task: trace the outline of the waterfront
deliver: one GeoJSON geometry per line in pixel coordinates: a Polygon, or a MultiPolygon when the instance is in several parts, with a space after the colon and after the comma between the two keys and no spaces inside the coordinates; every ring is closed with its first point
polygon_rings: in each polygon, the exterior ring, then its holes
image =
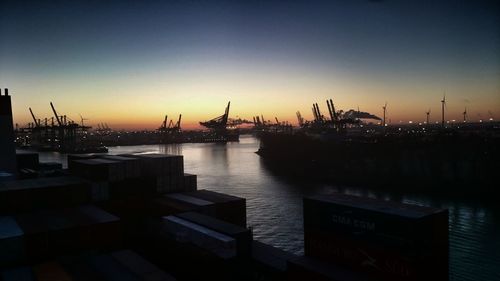
{"type": "MultiPolygon", "coordinates": [[[[259,146],[258,140],[249,136],[242,136],[239,143],[217,144],[187,144],[110,147],[109,154],[134,153],[150,153],[154,152],[178,154],[184,155],[186,172],[198,174],[198,189],[208,189],[247,198],[248,223],[252,228],[256,239],[298,254],[302,253],[302,196],[340,191],[345,193],[356,194],[405,202],[448,208],[450,213],[450,261],[451,280],[496,280],[500,278],[498,271],[500,264],[500,242],[497,238],[500,232],[500,211],[480,202],[457,200],[449,201],[428,196],[384,194],[351,187],[341,187],[306,181],[299,181],[271,172],[263,161],[255,152],[259,146]]],[[[52,161],[65,162],[65,157],[59,153],[44,152],[39,155],[42,162],[52,161]]]]}

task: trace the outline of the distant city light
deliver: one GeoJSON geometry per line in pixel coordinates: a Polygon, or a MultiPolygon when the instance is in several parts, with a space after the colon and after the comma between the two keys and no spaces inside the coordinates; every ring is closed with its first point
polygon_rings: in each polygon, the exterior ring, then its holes
{"type": "Polygon", "coordinates": [[[412,121],[407,122],[410,124],[411,124],[414,122],[412,121]]]}

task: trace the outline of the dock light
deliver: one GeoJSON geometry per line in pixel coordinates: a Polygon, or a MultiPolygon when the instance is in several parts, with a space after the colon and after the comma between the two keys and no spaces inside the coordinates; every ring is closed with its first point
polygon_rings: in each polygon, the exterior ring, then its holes
{"type": "Polygon", "coordinates": [[[409,121],[409,124],[412,124],[413,122],[414,121],[409,121]]]}
{"type": "Polygon", "coordinates": [[[489,118],[489,121],[493,121],[493,118],[489,118]]]}

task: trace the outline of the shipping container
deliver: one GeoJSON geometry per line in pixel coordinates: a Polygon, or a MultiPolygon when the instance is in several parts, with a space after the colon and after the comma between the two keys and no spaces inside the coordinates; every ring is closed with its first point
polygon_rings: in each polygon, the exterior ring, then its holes
{"type": "Polygon", "coordinates": [[[72,165],[70,169],[70,172],[75,175],[82,177],[86,179],[97,181],[119,181],[125,179],[125,164],[122,162],[96,158],[97,159],[76,160],[72,161],[72,165]]]}
{"type": "Polygon", "coordinates": [[[100,255],[95,257],[91,257],[87,262],[92,269],[96,271],[108,281],[141,281],[141,278],[137,276],[130,271],[109,255],[100,255]]]}
{"type": "Polygon", "coordinates": [[[107,155],[109,156],[104,156],[103,159],[106,159],[114,161],[119,161],[124,163],[125,167],[125,178],[137,178],[141,176],[141,164],[139,159],[131,157],[120,156],[114,155],[107,155]]]}
{"type": "Polygon", "coordinates": [[[182,191],[187,192],[192,192],[197,190],[197,176],[193,174],[184,173],[182,191]]]}
{"type": "Polygon", "coordinates": [[[122,265],[145,281],[153,280],[158,281],[175,281],[176,279],[172,276],[151,263],[136,253],[130,250],[122,250],[112,253],[111,252],[111,256],[122,265]]]}
{"type": "Polygon", "coordinates": [[[9,269],[6,269],[2,271],[0,276],[0,280],[7,281],[35,281],[35,277],[34,275],[31,267],[23,266],[22,267],[18,267],[9,269]]]}
{"type": "Polygon", "coordinates": [[[190,196],[205,200],[211,202],[215,203],[216,214],[216,218],[244,227],[246,227],[246,199],[221,193],[216,192],[207,190],[196,190],[198,191],[185,193],[190,196]]]}
{"type": "Polygon", "coordinates": [[[179,155],[157,154],[141,154],[133,156],[141,160],[141,174],[151,176],[182,176],[184,172],[183,163],[183,156],[179,155]]]}
{"type": "Polygon", "coordinates": [[[4,172],[6,171],[0,171],[0,189],[2,188],[1,183],[3,182],[15,180],[17,178],[13,175],[15,174],[4,172]]]}
{"type": "Polygon", "coordinates": [[[87,260],[93,256],[87,256],[85,257],[79,257],[72,259],[66,259],[61,262],[65,270],[72,276],[75,281],[110,281],[107,279],[105,277],[88,264],[87,260]]]}
{"type": "Polygon", "coordinates": [[[67,157],[67,165],[69,170],[71,170],[74,168],[73,165],[73,161],[78,160],[83,160],[94,159],[100,156],[96,154],[68,154],[67,157]]]}
{"type": "Polygon", "coordinates": [[[267,270],[281,273],[285,273],[287,269],[287,264],[288,260],[298,257],[290,252],[285,251],[264,243],[254,240],[252,243],[252,257],[253,261],[262,267],[265,267],[267,270]]]}
{"type": "Polygon", "coordinates": [[[131,178],[120,181],[112,182],[109,183],[109,198],[114,200],[115,199],[122,199],[138,197],[144,198],[147,197],[151,197],[157,194],[157,190],[156,186],[157,182],[155,178],[149,177],[142,177],[137,178],[131,178]]]}
{"type": "Polygon", "coordinates": [[[156,180],[157,184],[156,188],[156,192],[160,194],[164,194],[171,193],[180,192],[184,191],[183,184],[183,178],[179,176],[165,175],[159,175],[161,176],[156,176],[156,180]]]}
{"type": "Polygon", "coordinates": [[[90,181],[89,184],[91,187],[91,196],[92,200],[91,200],[93,203],[98,202],[106,201],[110,199],[110,183],[106,181],[90,181]]]}
{"type": "Polygon", "coordinates": [[[12,265],[24,261],[25,257],[24,232],[13,217],[9,216],[0,216],[0,267],[12,265]]]}
{"type": "Polygon", "coordinates": [[[172,193],[161,196],[166,199],[185,204],[192,207],[196,211],[207,215],[214,216],[216,215],[216,211],[215,204],[212,202],[182,193],[172,193]]]}
{"type": "Polygon", "coordinates": [[[77,208],[78,213],[85,217],[88,221],[84,230],[80,232],[80,240],[83,245],[87,245],[89,248],[102,249],[114,249],[120,247],[122,244],[122,231],[120,218],[92,205],[85,205],[77,208]]]}
{"type": "Polygon", "coordinates": [[[220,220],[209,216],[194,212],[188,212],[186,213],[182,213],[176,214],[176,217],[183,219],[202,226],[226,235],[230,236],[236,240],[237,248],[237,255],[243,257],[249,256],[251,251],[252,235],[249,229],[220,220]]]}
{"type": "Polygon", "coordinates": [[[367,276],[367,275],[344,268],[334,264],[328,263],[314,258],[304,257],[299,257],[288,260],[287,265],[287,280],[294,281],[305,281],[303,280],[312,281],[381,281],[381,279],[375,279],[367,276]]]}
{"type": "Polygon", "coordinates": [[[432,278],[439,280],[448,280],[448,214],[446,210],[437,209],[345,195],[337,194],[328,196],[317,196],[304,198],[304,248],[306,256],[319,258],[343,265],[353,269],[368,272],[374,276],[389,280],[418,280],[432,278]]]}
{"type": "Polygon", "coordinates": [[[36,209],[69,207],[89,203],[91,199],[91,191],[89,183],[81,178],[71,177],[49,177],[43,178],[12,181],[0,183],[0,212],[6,214],[12,214],[20,212],[28,212],[36,209]]]}
{"type": "Polygon", "coordinates": [[[82,250],[103,249],[115,248],[121,245],[121,230],[118,218],[94,206],[87,205],[75,208],[49,211],[49,210],[20,214],[15,217],[18,224],[24,232],[24,238],[27,257],[31,260],[44,260],[62,254],[78,252],[82,250]]]}
{"type": "Polygon", "coordinates": [[[176,241],[183,243],[190,243],[209,251],[221,258],[228,259],[236,257],[237,251],[236,240],[229,236],[192,222],[180,218],[175,216],[164,217],[164,230],[176,241]]]}
{"type": "Polygon", "coordinates": [[[50,261],[52,262],[47,262],[34,266],[33,269],[37,281],[55,281],[53,280],[62,281],[73,281],[72,277],[68,274],[64,268],[58,262],[50,261]]]}
{"type": "Polygon", "coordinates": [[[39,170],[39,157],[38,153],[28,152],[16,152],[16,157],[18,170],[25,169],[39,170]]]}
{"type": "MultiPolygon", "coordinates": [[[[141,239],[141,251],[145,256],[163,269],[172,274],[181,280],[248,280],[248,276],[252,276],[248,269],[247,263],[240,261],[242,259],[221,257],[209,247],[201,247],[185,239],[190,236],[187,233],[192,231],[185,231],[186,235],[182,234],[177,238],[167,226],[163,219],[157,220],[149,220],[145,230],[145,239],[141,239]]],[[[207,246],[213,245],[209,242],[207,246]]]]}
{"type": "Polygon", "coordinates": [[[161,217],[178,213],[192,211],[197,211],[200,209],[193,205],[177,201],[162,197],[152,198],[148,200],[146,206],[148,210],[148,214],[154,217],[161,217]]]}

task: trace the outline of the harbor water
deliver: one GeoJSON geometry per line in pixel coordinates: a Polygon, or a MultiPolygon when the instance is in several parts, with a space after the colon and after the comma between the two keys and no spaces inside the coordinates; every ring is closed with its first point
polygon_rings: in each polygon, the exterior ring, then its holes
{"type": "MultiPolygon", "coordinates": [[[[289,177],[286,173],[274,171],[266,162],[255,153],[259,147],[259,141],[251,136],[241,136],[240,142],[224,144],[209,143],[195,144],[151,145],[135,146],[109,147],[109,154],[136,153],[163,153],[184,155],[185,171],[198,175],[198,188],[212,190],[246,198],[248,223],[252,227],[255,239],[297,254],[303,254],[302,198],[309,195],[339,192],[376,198],[449,209],[450,241],[450,280],[500,280],[500,208],[479,200],[436,198],[430,195],[420,195],[371,191],[364,188],[340,186],[315,182],[311,180],[299,180],[289,177]]],[[[40,152],[40,162],[62,162],[65,167],[66,156],[53,152],[40,152]]]]}

